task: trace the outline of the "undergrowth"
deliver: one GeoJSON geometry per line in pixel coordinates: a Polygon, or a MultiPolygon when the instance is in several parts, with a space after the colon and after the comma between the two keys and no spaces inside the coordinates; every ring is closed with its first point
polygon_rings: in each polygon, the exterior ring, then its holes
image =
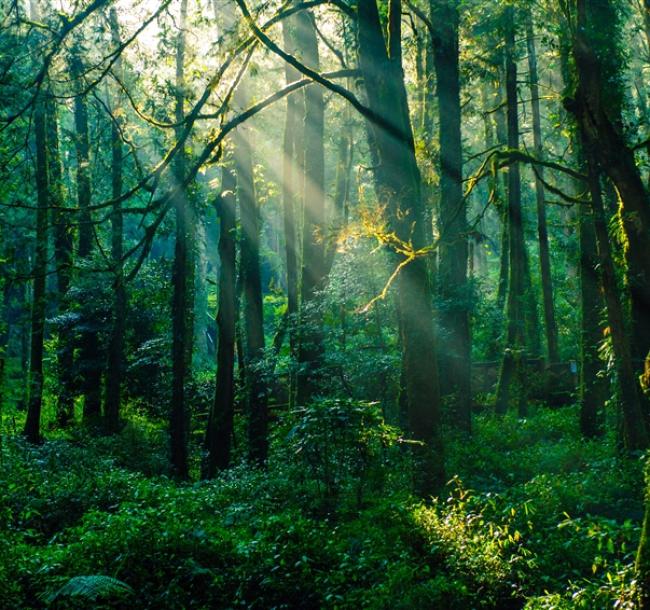
{"type": "Polygon", "coordinates": [[[80,436],[50,440],[35,449],[14,436],[4,438],[0,471],[0,608],[340,608],[541,609],[633,607],[633,557],[639,536],[642,484],[641,461],[618,458],[612,440],[586,441],[579,438],[573,409],[552,411],[541,408],[527,421],[478,416],[472,439],[454,439],[448,447],[448,471],[456,474],[440,499],[424,504],[408,494],[408,459],[395,430],[383,424],[376,405],[338,403],[315,406],[298,420],[280,424],[269,468],[264,472],[241,465],[208,482],[178,484],[166,476],[159,428],[134,419],[115,439],[80,436]]]}

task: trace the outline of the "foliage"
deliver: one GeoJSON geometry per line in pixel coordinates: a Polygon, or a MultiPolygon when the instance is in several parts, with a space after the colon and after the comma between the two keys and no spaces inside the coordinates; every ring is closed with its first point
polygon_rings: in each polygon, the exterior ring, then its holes
{"type": "MultiPolygon", "coordinates": [[[[633,587],[632,557],[639,535],[641,467],[616,459],[613,443],[596,444],[579,440],[571,409],[542,410],[504,432],[503,420],[479,416],[473,441],[460,440],[451,444],[450,464],[458,463],[465,482],[455,478],[441,499],[426,505],[407,494],[408,453],[394,445],[398,431],[385,424],[378,405],[320,399],[279,426],[267,472],[239,465],[210,482],[178,485],[141,460],[160,445],[159,430],[136,418],[114,438],[75,437],[74,441],[53,440],[36,449],[16,439],[5,440],[0,473],[0,607],[38,608],[71,579],[101,574],[125,583],[135,592],[127,598],[107,597],[92,602],[92,608],[231,608],[235,607],[322,608],[518,608],[537,609],[607,607],[618,600],[622,608],[632,607],[633,587]],[[339,501],[327,503],[326,485],[339,501]]],[[[52,607],[76,608],[71,598],[56,597],[52,607]]],[[[72,581],[83,590],[84,580],[72,581]]]]}
{"type": "Polygon", "coordinates": [[[388,450],[400,440],[400,430],[386,424],[379,405],[375,403],[361,403],[350,400],[322,399],[294,414],[298,421],[288,432],[287,437],[289,450],[293,452],[301,470],[316,483],[319,495],[329,503],[335,505],[342,490],[352,482],[355,486],[357,503],[361,505],[364,486],[368,482],[376,494],[381,488],[386,466],[388,465],[388,450]]]}
{"type": "Polygon", "coordinates": [[[80,598],[93,602],[103,598],[121,597],[135,593],[127,584],[117,579],[101,575],[92,575],[90,576],[80,576],[74,577],[69,580],[56,591],[46,596],[46,601],[48,605],[59,600],[67,598],[80,598]]]}

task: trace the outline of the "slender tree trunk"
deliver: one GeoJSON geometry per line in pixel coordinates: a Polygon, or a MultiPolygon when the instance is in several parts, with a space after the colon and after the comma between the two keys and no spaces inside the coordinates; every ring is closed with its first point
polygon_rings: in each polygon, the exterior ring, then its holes
{"type": "MultiPolygon", "coordinates": [[[[76,177],[79,214],[79,236],[78,255],[81,260],[88,262],[93,255],[94,233],[90,208],[91,199],[90,149],[87,100],[80,92],[74,99],[75,144],[77,159],[76,177]]],[[[95,422],[101,413],[101,371],[99,353],[99,344],[97,332],[92,328],[96,321],[91,319],[84,320],[86,328],[81,332],[79,362],[79,370],[81,387],[84,398],[83,417],[85,422],[95,422]]],[[[71,74],[81,90],[83,83],[82,77],[84,67],[80,57],[79,40],[74,42],[70,63],[71,74]]],[[[87,312],[87,316],[92,314],[87,312]]]]}
{"type": "MultiPolygon", "coordinates": [[[[428,44],[424,44],[424,79],[422,85],[422,140],[428,143],[433,142],[435,135],[434,125],[435,121],[436,92],[436,84],[434,54],[434,40],[429,36],[428,44]]],[[[425,230],[427,235],[432,235],[434,226],[439,221],[439,206],[435,196],[435,189],[431,175],[424,174],[422,184],[422,198],[425,216],[425,230]]],[[[438,251],[436,250],[427,259],[427,268],[432,289],[435,293],[438,285],[438,251]]],[[[431,159],[431,152],[427,150],[428,155],[431,159]]],[[[427,145],[424,149],[430,149],[427,145]]]]}
{"type": "Polygon", "coordinates": [[[468,258],[466,205],[462,189],[462,151],[459,64],[459,17],[457,0],[432,0],[430,4],[432,20],[438,29],[433,42],[440,121],[439,135],[440,153],[440,209],[439,222],[441,238],[439,249],[438,269],[439,291],[441,300],[440,313],[440,323],[444,334],[441,343],[446,357],[440,361],[441,395],[453,397],[456,425],[467,432],[471,431],[471,401],[470,378],[471,367],[469,313],[470,304],[467,277],[468,258]]]}
{"type": "MultiPolygon", "coordinates": [[[[496,311],[502,313],[504,307],[508,276],[508,238],[507,219],[505,213],[505,209],[499,188],[500,175],[492,175],[489,179],[486,198],[494,203],[494,209],[498,216],[501,225],[498,252],[499,274],[497,284],[496,311]]],[[[491,150],[496,144],[501,145],[501,140],[497,141],[497,127],[494,106],[499,103],[497,90],[492,83],[493,79],[488,77],[488,82],[481,90],[482,105],[484,125],[485,145],[485,150],[491,150]]],[[[496,359],[500,352],[499,347],[500,325],[494,324],[490,331],[487,355],[488,360],[496,359]]]]}
{"type": "Polygon", "coordinates": [[[245,347],[245,331],[243,328],[244,323],[242,314],[243,280],[243,270],[241,262],[241,249],[240,247],[239,258],[235,287],[235,313],[236,319],[235,342],[237,361],[237,384],[239,388],[245,388],[247,376],[247,357],[245,347]]]}
{"type": "MultiPolygon", "coordinates": [[[[53,211],[54,249],[54,257],[57,273],[58,300],[57,305],[58,313],[61,318],[70,306],[68,293],[72,277],[73,251],[73,231],[68,213],[62,209],[65,204],[62,169],[60,157],[56,105],[52,99],[47,103],[47,133],[50,207],[53,211]]],[[[57,387],[58,391],[56,411],[57,424],[62,427],[68,426],[74,416],[74,393],[73,384],[74,342],[69,324],[60,322],[58,330],[57,369],[58,382],[57,387]]]]}
{"type": "Polygon", "coordinates": [[[613,41],[618,34],[616,21],[608,17],[616,11],[609,1],[577,0],[577,23],[574,53],[578,75],[580,93],[571,109],[576,116],[588,147],[592,149],[600,166],[616,187],[620,201],[619,215],[625,236],[624,253],[626,264],[626,280],[630,292],[632,325],[631,329],[633,366],[639,373],[642,369],[644,360],[650,348],[650,200],[634,158],[634,151],[626,144],[621,128],[622,121],[620,102],[607,89],[611,84],[604,81],[601,51],[596,49],[591,33],[597,28],[599,37],[608,35],[613,41]]]}
{"type": "MultiPolygon", "coordinates": [[[[580,426],[582,434],[589,439],[604,434],[604,406],[608,396],[608,382],[606,376],[599,376],[601,365],[599,354],[599,346],[603,338],[601,319],[604,313],[604,304],[598,268],[599,260],[593,208],[585,203],[579,206],[577,216],[578,222],[580,301],[580,374],[578,390],[578,397],[580,408],[580,426]]],[[[559,35],[560,71],[565,90],[571,87],[572,72],[570,62],[570,40],[566,32],[559,35]]],[[[572,147],[579,166],[586,175],[589,171],[580,144],[579,131],[574,125],[572,137],[572,147]]],[[[579,183],[574,189],[575,193],[584,190],[584,185],[579,183]]]]}
{"type": "Polygon", "coordinates": [[[43,365],[46,298],[47,244],[48,218],[47,209],[50,201],[49,192],[47,146],[46,103],[41,94],[36,101],[34,115],[34,129],[36,153],[35,173],[38,209],[36,213],[35,256],[33,271],[33,293],[31,319],[31,341],[29,375],[29,390],[28,407],[24,433],[28,441],[35,443],[40,442],[40,425],[43,390],[43,365]]]}
{"type": "MultiPolygon", "coordinates": [[[[193,335],[195,214],[190,196],[186,189],[177,193],[175,204],[176,216],[176,233],[174,259],[172,277],[173,288],[172,307],[172,396],[170,414],[171,463],[176,477],[183,479],[189,477],[188,458],[189,413],[187,402],[186,386],[191,370],[193,335]]],[[[184,62],[185,58],[186,36],[187,0],[181,0],[179,27],[176,55],[176,83],[175,116],[178,125],[184,120],[185,86],[184,62]]],[[[186,161],[184,152],[179,151],[175,160],[174,171],[177,183],[182,183],[185,177],[186,161]]],[[[182,125],[177,128],[177,138],[180,138],[182,125]]]]}
{"type": "Polygon", "coordinates": [[[597,272],[598,258],[593,212],[590,206],[584,204],[579,207],[578,214],[579,225],[581,330],[580,335],[580,378],[579,385],[580,425],[583,436],[594,437],[602,434],[602,411],[607,395],[606,379],[598,376],[601,366],[598,350],[602,337],[601,312],[604,304],[598,286],[598,276],[597,272]]]}
{"type": "MultiPolygon", "coordinates": [[[[29,388],[30,350],[31,328],[31,305],[29,301],[28,291],[26,282],[20,282],[18,288],[19,295],[18,298],[23,307],[23,312],[20,318],[20,361],[21,383],[22,389],[20,401],[21,408],[25,408],[29,402],[29,388]]],[[[26,259],[18,262],[18,269],[21,274],[26,275],[32,271],[32,257],[26,257],[26,259]]]]}
{"type": "Polygon", "coordinates": [[[219,301],[217,319],[218,329],[217,368],[215,398],[209,415],[204,446],[206,456],[203,466],[203,478],[212,478],[218,470],[227,468],[230,464],[230,454],[233,431],[235,386],[234,379],[236,312],[236,186],[236,176],[232,170],[224,169],[222,180],[222,193],[217,200],[217,212],[220,223],[219,243],[218,247],[221,264],[218,285],[218,297],[219,301]]]}
{"type": "MultiPolygon", "coordinates": [[[[325,197],[324,174],[325,170],[324,149],[324,98],[322,87],[315,85],[305,88],[304,142],[304,177],[303,200],[304,222],[303,228],[300,321],[300,334],[298,350],[297,402],[304,405],[318,388],[322,370],[322,361],[324,353],[322,326],[322,320],[318,310],[319,294],[323,289],[327,277],[325,267],[325,197]]],[[[296,15],[296,44],[298,52],[307,65],[318,70],[320,65],[317,36],[312,14],[304,11],[296,15]]]]}
{"type": "MultiPolygon", "coordinates": [[[[112,325],[109,343],[106,379],[106,393],[105,414],[108,431],[115,432],[119,427],[119,418],[121,402],[121,388],[124,366],[124,337],[127,300],[123,269],[123,216],[120,201],[116,201],[122,195],[123,181],[123,148],[121,134],[119,113],[115,112],[111,126],[111,181],[113,204],[111,214],[111,256],[114,276],[112,314],[112,325]]],[[[115,8],[111,8],[109,18],[114,44],[119,45],[120,39],[119,25],[115,8]]],[[[116,95],[114,110],[119,110],[119,99],[116,95]]],[[[115,66],[116,71],[120,69],[119,59],[115,66]]]]}
{"type": "Polygon", "coordinates": [[[589,175],[589,185],[591,196],[602,283],[607,311],[607,315],[615,361],[623,416],[623,439],[625,447],[630,451],[646,449],[648,445],[648,436],[642,410],[640,388],[634,371],[630,342],[626,333],[624,311],[621,303],[611,251],[606,218],[603,204],[599,177],[600,173],[594,154],[587,141],[583,140],[582,147],[586,158],[589,175]]]}
{"type": "MultiPolygon", "coordinates": [[[[353,140],[350,133],[349,114],[345,113],[345,119],[346,123],[343,127],[343,132],[339,137],[337,149],[337,159],[335,180],[334,207],[335,218],[331,224],[341,229],[347,227],[349,215],[349,197],[350,191],[351,171],[353,159],[353,140]]],[[[327,275],[329,275],[333,265],[337,248],[333,247],[328,247],[326,252],[324,268],[327,275]]]]}
{"type": "MultiPolygon", "coordinates": [[[[374,170],[379,202],[385,204],[389,221],[398,238],[405,242],[410,241],[416,250],[426,247],[428,241],[421,195],[421,178],[416,161],[401,60],[401,2],[392,0],[389,7],[388,46],[383,33],[376,0],[360,0],[358,7],[358,40],[359,66],[363,76],[369,106],[383,124],[372,123],[372,131],[380,161],[374,170]]],[[[397,279],[397,304],[401,335],[402,360],[410,433],[423,444],[414,448],[416,467],[415,491],[424,495],[437,492],[444,483],[443,442],[440,426],[439,392],[431,288],[425,260],[420,255],[403,266],[397,279]]]]}
{"type": "MultiPolygon", "coordinates": [[[[540,269],[548,362],[552,364],[559,361],[558,342],[558,335],[553,298],[553,291],[551,271],[548,232],[546,218],[545,195],[543,182],[543,168],[539,167],[536,171],[535,183],[540,269]]],[[[528,60],[533,129],[534,154],[540,159],[543,152],[537,64],[537,57],[532,18],[529,12],[526,18],[526,34],[528,53],[528,60]]]]}
{"type": "MultiPolygon", "coordinates": [[[[525,357],[525,324],[524,311],[525,289],[525,271],[524,264],[525,248],[521,199],[520,169],[518,163],[512,163],[508,170],[508,204],[507,208],[509,236],[509,283],[506,308],[506,341],[496,393],[496,412],[502,414],[507,411],[511,399],[513,383],[516,389],[519,415],[523,417],[526,413],[526,398],[524,394],[523,373],[523,365],[525,357]]],[[[506,10],[505,52],[506,56],[506,89],[507,105],[508,147],[515,150],[519,145],[519,132],[517,86],[517,70],[515,60],[515,36],[514,9],[509,6],[506,10]]]]}
{"type": "Polygon", "coordinates": [[[527,247],[524,247],[523,254],[524,284],[525,295],[524,308],[525,330],[525,343],[527,347],[528,356],[534,358],[542,358],[543,351],[541,333],[542,324],[539,316],[536,292],[533,287],[533,281],[527,247]]]}
{"type": "MultiPolygon", "coordinates": [[[[263,303],[260,268],[260,214],[257,202],[254,182],[252,152],[249,131],[246,127],[240,127],[234,135],[234,154],[237,177],[237,191],[240,208],[241,230],[241,259],[243,286],[246,346],[247,390],[249,454],[252,461],[260,466],[266,462],[268,448],[268,410],[266,385],[264,377],[265,369],[265,341],[263,319],[263,303]]],[[[242,82],[239,92],[243,99],[247,99],[246,91],[242,89],[242,82]]]]}
{"type": "MultiPolygon", "coordinates": [[[[499,186],[499,177],[496,177],[494,186],[496,198],[500,205],[501,229],[499,260],[499,277],[496,306],[499,312],[503,312],[505,304],[508,287],[510,256],[510,249],[509,240],[510,230],[508,226],[507,195],[508,177],[503,175],[502,184],[499,186]]],[[[506,146],[508,138],[506,114],[504,108],[506,104],[503,92],[503,86],[494,87],[493,98],[497,105],[495,112],[496,141],[499,146],[506,146]]],[[[498,65],[498,71],[499,83],[503,83],[504,75],[502,61],[498,65]]]]}
{"type": "Polygon", "coordinates": [[[195,359],[203,369],[208,360],[208,325],[209,321],[208,308],[208,294],[207,279],[209,262],[206,224],[207,220],[204,214],[197,215],[196,222],[196,260],[195,299],[194,343],[196,352],[195,359]]]}
{"type": "MultiPolygon", "coordinates": [[[[290,95],[287,99],[287,106],[285,120],[283,146],[283,171],[282,186],[283,220],[285,244],[287,295],[287,308],[289,339],[289,351],[292,359],[297,357],[297,338],[296,334],[298,311],[298,276],[296,242],[296,199],[299,192],[297,181],[298,168],[296,156],[296,138],[303,139],[299,134],[300,127],[300,98],[296,95],[290,95]]],[[[293,20],[283,20],[283,35],[285,49],[291,53],[295,53],[295,42],[292,30],[293,20]]],[[[289,375],[289,408],[293,408],[295,399],[296,381],[295,373],[292,366],[289,375]]],[[[299,79],[300,74],[286,62],[285,67],[285,82],[289,83],[299,79]]]]}

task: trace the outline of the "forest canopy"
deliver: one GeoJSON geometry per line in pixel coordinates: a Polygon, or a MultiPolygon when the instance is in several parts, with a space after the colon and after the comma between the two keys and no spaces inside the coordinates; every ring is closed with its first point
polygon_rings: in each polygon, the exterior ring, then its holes
{"type": "Polygon", "coordinates": [[[645,474],[650,430],[650,1],[634,0],[0,0],[0,608],[527,608],[650,608],[650,498],[645,474]]]}

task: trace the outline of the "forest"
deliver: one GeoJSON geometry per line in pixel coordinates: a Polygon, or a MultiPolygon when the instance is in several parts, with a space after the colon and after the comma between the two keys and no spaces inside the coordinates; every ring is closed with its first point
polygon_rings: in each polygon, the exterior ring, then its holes
{"type": "Polygon", "coordinates": [[[650,0],[0,0],[0,609],[393,609],[474,610],[650,609],[650,0]]]}

